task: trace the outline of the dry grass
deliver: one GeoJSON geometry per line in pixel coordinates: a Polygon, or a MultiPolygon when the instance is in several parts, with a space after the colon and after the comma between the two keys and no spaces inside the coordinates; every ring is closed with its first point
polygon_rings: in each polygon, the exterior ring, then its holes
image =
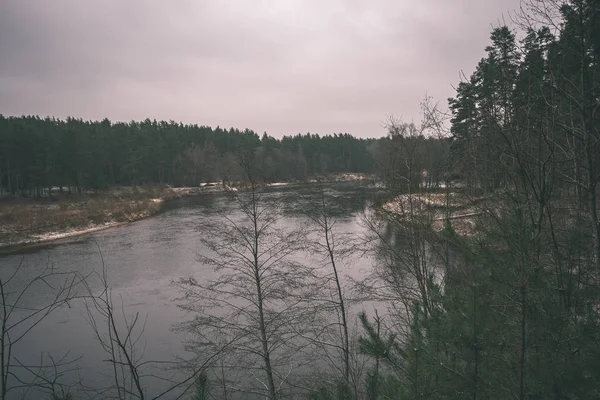
{"type": "Polygon", "coordinates": [[[426,192],[410,195],[402,195],[387,203],[381,207],[386,211],[394,214],[401,219],[405,216],[417,217],[422,222],[426,221],[434,231],[438,232],[444,229],[446,218],[450,220],[455,231],[461,235],[470,236],[475,233],[475,221],[477,216],[484,211],[478,207],[479,198],[475,198],[456,192],[452,192],[447,195],[443,193],[426,192]]]}
{"type": "Polygon", "coordinates": [[[106,193],[79,195],[70,195],[55,196],[52,201],[48,199],[35,201],[30,199],[16,199],[0,203],[0,244],[10,244],[33,241],[48,233],[77,231],[114,223],[135,221],[152,215],[160,211],[163,201],[179,196],[169,189],[153,188],[122,188],[106,193]]]}

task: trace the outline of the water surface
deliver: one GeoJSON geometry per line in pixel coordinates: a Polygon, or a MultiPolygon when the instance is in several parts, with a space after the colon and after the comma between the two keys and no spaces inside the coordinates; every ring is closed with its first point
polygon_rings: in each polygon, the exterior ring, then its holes
{"type": "MultiPolygon", "coordinates": [[[[173,360],[179,356],[185,357],[181,334],[173,332],[172,327],[187,317],[177,306],[177,299],[181,293],[171,283],[182,277],[192,276],[200,282],[213,276],[214,271],[198,261],[198,255],[207,252],[199,238],[210,233],[201,228],[212,218],[240,215],[235,202],[225,194],[208,194],[183,198],[169,203],[165,212],[148,219],[70,239],[65,239],[0,257],[0,274],[4,278],[21,262],[21,270],[13,285],[18,288],[46,266],[52,265],[63,270],[75,270],[84,274],[101,270],[104,263],[115,302],[130,317],[138,312],[146,324],[142,342],[144,360],[173,360]]],[[[13,354],[21,363],[34,365],[39,362],[42,353],[58,358],[67,353],[72,357],[81,357],[76,363],[80,377],[87,386],[98,387],[106,385],[109,380],[106,359],[86,320],[86,311],[82,304],[75,302],[54,312],[31,332],[14,350],[13,354]]],[[[336,232],[361,236],[365,229],[360,222],[362,213],[368,205],[368,200],[376,194],[375,188],[355,183],[327,184],[325,192],[331,215],[336,218],[336,232]]],[[[317,199],[314,185],[295,185],[268,189],[268,196],[282,204],[283,214],[279,223],[282,227],[293,228],[308,222],[307,216],[316,211],[313,200],[317,199]]],[[[359,277],[372,267],[367,257],[343,265],[345,276],[359,277]]],[[[24,300],[24,304],[33,306],[41,304],[47,299],[42,290],[35,290],[24,300]]],[[[150,377],[143,379],[150,395],[165,387],[164,383],[150,377]]],[[[93,290],[100,290],[98,278],[89,280],[93,290]]],[[[32,394],[27,398],[36,398],[40,395],[32,394]]]]}

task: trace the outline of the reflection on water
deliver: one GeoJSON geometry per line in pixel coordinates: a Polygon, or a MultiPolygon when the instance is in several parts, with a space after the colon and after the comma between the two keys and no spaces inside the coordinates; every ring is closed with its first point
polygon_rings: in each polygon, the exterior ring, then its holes
{"type": "MultiPolygon", "coordinates": [[[[214,272],[197,261],[198,255],[206,251],[198,236],[209,234],[200,229],[202,222],[214,217],[226,215],[236,217],[236,203],[224,193],[178,199],[169,203],[165,212],[152,218],[119,227],[96,232],[71,240],[67,239],[54,242],[46,246],[25,249],[18,254],[0,256],[0,276],[4,279],[22,262],[22,269],[15,286],[22,285],[49,263],[64,270],[75,270],[84,274],[101,270],[103,258],[117,306],[123,306],[129,316],[137,312],[147,317],[144,340],[144,360],[172,360],[179,356],[185,356],[182,334],[173,332],[172,327],[186,317],[174,302],[180,294],[171,283],[181,277],[193,276],[198,281],[209,278],[214,272]]],[[[87,386],[100,387],[107,383],[108,375],[106,357],[101,351],[85,319],[86,311],[81,304],[76,302],[53,313],[30,333],[26,340],[15,347],[13,355],[26,365],[38,363],[42,352],[58,357],[68,352],[74,357],[83,356],[77,363],[82,378],[87,386]]],[[[338,219],[336,228],[340,233],[362,235],[364,228],[360,223],[360,215],[368,205],[369,200],[378,194],[374,188],[355,183],[326,184],[325,190],[330,214],[338,219]]],[[[267,195],[279,202],[284,216],[280,222],[283,226],[292,227],[307,222],[307,214],[317,211],[311,204],[321,196],[316,185],[292,185],[267,189],[267,195]]],[[[367,257],[354,261],[344,273],[348,276],[360,276],[371,267],[367,257]]],[[[155,379],[144,378],[149,396],[166,385],[155,379]]],[[[43,291],[33,291],[25,300],[24,304],[33,305],[40,304],[44,299],[43,291]]],[[[100,289],[98,279],[90,279],[92,290],[100,289]]],[[[29,398],[38,398],[33,393],[29,398]]]]}

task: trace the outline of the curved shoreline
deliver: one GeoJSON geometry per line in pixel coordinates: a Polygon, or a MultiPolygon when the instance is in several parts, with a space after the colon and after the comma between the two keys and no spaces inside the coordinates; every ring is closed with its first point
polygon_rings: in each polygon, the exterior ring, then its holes
{"type": "MultiPolygon", "coordinates": [[[[74,229],[59,231],[50,231],[12,242],[0,243],[0,255],[5,255],[10,254],[41,246],[48,245],[59,240],[77,237],[107,229],[121,226],[149,218],[159,214],[165,210],[165,205],[170,201],[185,197],[197,196],[207,194],[212,194],[223,193],[232,188],[226,186],[225,188],[220,185],[214,185],[195,188],[172,188],[170,195],[161,198],[153,199],[153,203],[159,205],[156,209],[149,208],[143,213],[139,214],[134,218],[123,221],[109,221],[99,224],[93,225],[89,225],[80,229],[74,229]]],[[[345,176],[345,178],[327,181],[330,182],[345,182],[365,179],[364,175],[358,178],[356,176],[345,176]]],[[[279,187],[292,185],[299,182],[279,182],[266,185],[270,187],[279,187]]],[[[310,180],[305,183],[313,183],[317,180],[310,180]]]]}
{"type": "MultiPolygon", "coordinates": [[[[0,255],[5,255],[41,246],[48,245],[59,240],[77,237],[107,229],[117,227],[138,221],[140,220],[131,221],[112,222],[87,228],[85,229],[60,232],[53,232],[46,234],[40,235],[40,238],[5,244],[0,244],[0,255]]],[[[152,214],[140,219],[148,218],[156,214],[152,214]]]]}
{"type": "MultiPolygon", "coordinates": [[[[92,233],[107,229],[121,226],[142,220],[156,215],[163,211],[165,202],[171,198],[161,198],[157,199],[152,199],[151,204],[155,207],[149,207],[142,212],[125,220],[111,220],[96,224],[90,224],[71,229],[50,231],[32,235],[12,241],[0,243],[0,255],[4,255],[14,253],[28,249],[49,244],[63,239],[67,239],[92,233]]],[[[171,197],[174,199],[179,197],[171,197]]]]}

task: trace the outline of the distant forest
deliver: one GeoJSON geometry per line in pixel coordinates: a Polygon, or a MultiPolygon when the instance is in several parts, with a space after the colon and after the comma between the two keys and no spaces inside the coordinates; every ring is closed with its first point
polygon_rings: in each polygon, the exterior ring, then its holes
{"type": "MultiPolygon", "coordinates": [[[[48,192],[49,187],[63,187],[73,191],[102,190],[117,186],[130,186],[152,184],[165,184],[177,186],[197,186],[202,183],[218,181],[235,182],[240,180],[239,157],[251,155],[255,163],[260,166],[261,180],[268,182],[298,180],[334,173],[374,173],[378,167],[378,158],[384,155],[387,138],[375,139],[356,138],[348,134],[319,135],[306,133],[276,139],[264,133],[262,137],[252,130],[225,129],[145,119],[141,122],[114,123],[106,119],[102,121],[87,121],[71,118],[64,120],[49,118],[42,119],[36,116],[6,117],[0,115],[0,187],[4,193],[26,196],[39,196],[48,192]]],[[[436,146],[436,141],[420,138],[421,142],[436,146]]]]}

